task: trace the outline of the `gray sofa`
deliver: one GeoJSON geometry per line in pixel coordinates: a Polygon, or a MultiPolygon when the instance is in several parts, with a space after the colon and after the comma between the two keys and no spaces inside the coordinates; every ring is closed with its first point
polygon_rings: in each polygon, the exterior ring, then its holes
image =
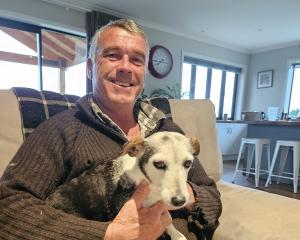
{"type": "MultiPolygon", "coordinates": [[[[173,119],[183,128],[187,135],[196,137],[200,140],[201,148],[199,159],[209,175],[216,181],[221,194],[223,208],[223,212],[220,221],[220,225],[215,233],[214,240],[300,240],[300,201],[277,195],[224,182],[220,180],[222,173],[222,160],[217,140],[216,128],[214,110],[213,104],[208,100],[170,100],[171,111],[173,119]]],[[[22,122],[18,102],[14,93],[10,90],[0,90],[0,177],[5,168],[23,141],[22,126],[22,122]]]]}

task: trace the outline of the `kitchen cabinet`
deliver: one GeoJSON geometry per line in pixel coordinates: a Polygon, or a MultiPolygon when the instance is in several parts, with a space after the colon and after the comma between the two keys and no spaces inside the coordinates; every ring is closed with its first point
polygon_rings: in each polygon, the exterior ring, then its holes
{"type": "Polygon", "coordinates": [[[218,141],[223,157],[227,155],[232,155],[231,159],[236,159],[239,149],[241,141],[241,138],[246,137],[248,124],[244,123],[230,123],[224,122],[226,123],[221,122],[223,123],[218,123],[216,124],[217,128],[217,131],[218,141]]]}

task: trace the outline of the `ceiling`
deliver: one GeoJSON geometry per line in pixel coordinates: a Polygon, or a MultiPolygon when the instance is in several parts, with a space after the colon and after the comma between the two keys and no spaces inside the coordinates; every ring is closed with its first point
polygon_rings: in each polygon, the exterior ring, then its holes
{"type": "Polygon", "coordinates": [[[191,0],[42,0],[83,11],[92,10],[105,11],[122,17],[126,16],[137,20],[141,25],[161,30],[193,39],[248,53],[252,53],[264,51],[287,46],[296,45],[300,44],[300,0],[191,0]]]}

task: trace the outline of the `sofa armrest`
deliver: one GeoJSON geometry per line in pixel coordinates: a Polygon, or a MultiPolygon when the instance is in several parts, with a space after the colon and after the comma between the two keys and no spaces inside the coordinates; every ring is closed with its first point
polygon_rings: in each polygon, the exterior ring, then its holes
{"type": "Polygon", "coordinates": [[[217,185],[220,192],[223,206],[223,211],[220,220],[220,224],[214,236],[214,240],[276,240],[288,239],[293,240],[300,239],[299,222],[300,224],[300,201],[298,200],[266,192],[219,181],[217,185]]]}
{"type": "Polygon", "coordinates": [[[10,161],[22,143],[23,141],[22,128],[21,119],[18,102],[14,93],[10,90],[0,90],[0,177],[2,176],[3,172],[10,161]]]}

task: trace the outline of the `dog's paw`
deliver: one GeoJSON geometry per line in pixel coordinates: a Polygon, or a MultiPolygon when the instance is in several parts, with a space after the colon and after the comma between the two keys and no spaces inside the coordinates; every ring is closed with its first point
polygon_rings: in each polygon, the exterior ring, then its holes
{"type": "Polygon", "coordinates": [[[170,236],[171,240],[187,240],[187,238],[175,228],[173,224],[169,225],[166,229],[167,234],[170,236]]]}
{"type": "Polygon", "coordinates": [[[175,237],[171,237],[171,240],[187,240],[187,238],[183,235],[181,234],[175,237]],[[181,236],[180,237],[180,235],[181,235],[181,236]]]}

